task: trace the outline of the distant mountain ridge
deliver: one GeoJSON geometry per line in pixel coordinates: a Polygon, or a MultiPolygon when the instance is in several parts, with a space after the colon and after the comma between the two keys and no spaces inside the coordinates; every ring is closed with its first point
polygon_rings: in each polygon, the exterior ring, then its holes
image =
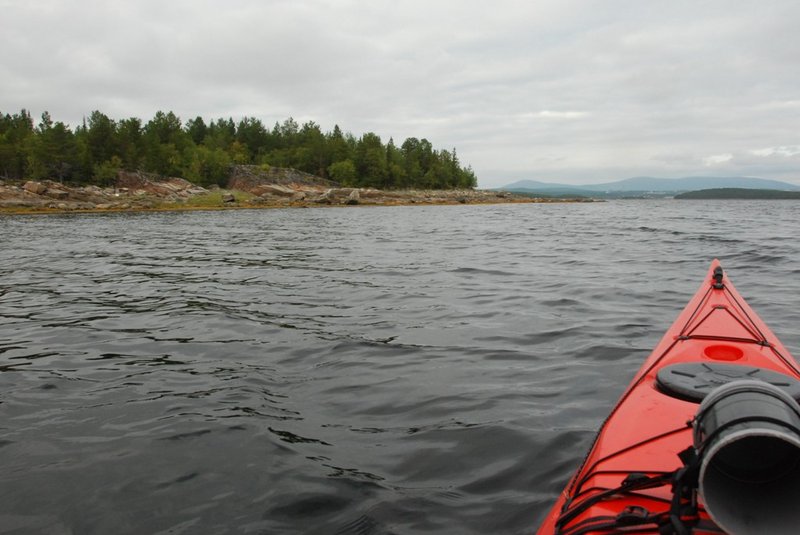
{"type": "Polygon", "coordinates": [[[800,191],[800,186],[786,182],[752,177],[721,177],[694,176],[677,178],[635,177],[617,181],[597,184],[571,185],[536,181],[532,180],[521,180],[500,188],[507,191],[534,192],[559,195],[570,194],[576,195],[642,193],[671,194],[705,189],[720,188],[766,189],[771,190],[794,191],[800,191]]]}

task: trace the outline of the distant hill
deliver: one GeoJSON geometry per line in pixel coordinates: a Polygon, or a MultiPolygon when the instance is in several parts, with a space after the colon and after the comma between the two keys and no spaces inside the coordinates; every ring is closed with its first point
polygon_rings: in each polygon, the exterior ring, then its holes
{"type": "Polygon", "coordinates": [[[576,195],[617,197],[630,196],[669,196],[688,191],[727,188],[796,191],[800,191],[800,186],[786,182],[750,177],[697,177],[669,178],[635,177],[608,183],[579,185],[578,186],[529,180],[515,182],[499,189],[510,191],[532,193],[536,192],[553,195],[576,195]]]}
{"type": "Polygon", "coordinates": [[[740,199],[761,200],[784,199],[800,199],[800,191],[786,191],[766,189],[726,188],[716,188],[687,192],[675,195],[675,199],[701,200],[710,199],[740,199]]]}
{"type": "Polygon", "coordinates": [[[564,184],[544,182],[533,180],[521,180],[503,187],[502,189],[540,189],[563,188],[581,188],[578,186],[569,186],[564,184]]]}
{"type": "Polygon", "coordinates": [[[591,197],[596,195],[596,191],[580,186],[574,186],[555,183],[541,182],[533,180],[522,180],[497,189],[533,195],[537,194],[547,196],[586,196],[591,197]]]}

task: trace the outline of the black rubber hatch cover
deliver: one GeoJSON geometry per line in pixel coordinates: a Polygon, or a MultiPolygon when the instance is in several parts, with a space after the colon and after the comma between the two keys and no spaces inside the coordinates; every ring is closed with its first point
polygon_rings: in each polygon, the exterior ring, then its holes
{"type": "Polygon", "coordinates": [[[701,362],[676,364],[664,367],[657,373],[656,384],[660,391],[670,396],[689,401],[701,402],[706,395],[716,388],[730,382],[743,379],[760,380],[778,387],[784,390],[800,403],[800,381],[790,376],[768,369],[741,365],[701,362]]]}

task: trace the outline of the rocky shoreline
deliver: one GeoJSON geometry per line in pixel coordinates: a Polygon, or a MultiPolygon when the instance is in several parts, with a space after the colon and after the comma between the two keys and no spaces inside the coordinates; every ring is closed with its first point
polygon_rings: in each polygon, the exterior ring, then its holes
{"type": "Polygon", "coordinates": [[[48,213],[114,211],[176,210],[374,205],[459,204],[533,203],[538,202],[563,202],[570,199],[534,198],[501,191],[475,190],[385,190],[343,187],[325,179],[290,169],[276,168],[266,169],[254,166],[235,166],[226,189],[200,187],[181,178],[157,176],[149,173],[120,171],[114,184],[108,187],[90,186],[72,186],[49,180],[20,182],[0,181],[0,213],[48,213]]]}

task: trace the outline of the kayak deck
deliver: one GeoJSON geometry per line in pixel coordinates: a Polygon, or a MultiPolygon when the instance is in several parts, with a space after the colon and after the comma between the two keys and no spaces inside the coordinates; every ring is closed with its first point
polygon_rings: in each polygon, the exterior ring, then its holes
{"type": "MultiPolygon", "coordinates": [[[[698,401],[689,401],[693,396],[698,398],[725,381],[730,370],[748,372],[755,367],[800,380],[798,366],[782,344],[749,306],[723,274],[717,259],[711,266],[705,281],[648,357],[602,426],[587,456],[538,530],[539,535],[574,535],[586,533],[625,533],[627,517],[638,516],[638,520],[629,524],[636,533],[659,533],[655,518],[668,512],[673,499],[672,484],[666,476],[683,466],[679,454],[692,444],[691,421],[698,409],[698,401]],[[672,370],[679,380],[686,370],[676,366],[700,362],[707,374],[689,378],[680,392],[667,392],[666,378],[672,370]],[[650,484],[637,489],[637,474],[652,477],[650,484]],[[642,515],[650,515],[654,519],[651,527],[642,521],[642,515]],[[660,485],[656,476],[665,476],[660,485]]],[[[699,522],[692,533],[723,533],[711,522],[700,502],[698,506],[699,522]]]]}

